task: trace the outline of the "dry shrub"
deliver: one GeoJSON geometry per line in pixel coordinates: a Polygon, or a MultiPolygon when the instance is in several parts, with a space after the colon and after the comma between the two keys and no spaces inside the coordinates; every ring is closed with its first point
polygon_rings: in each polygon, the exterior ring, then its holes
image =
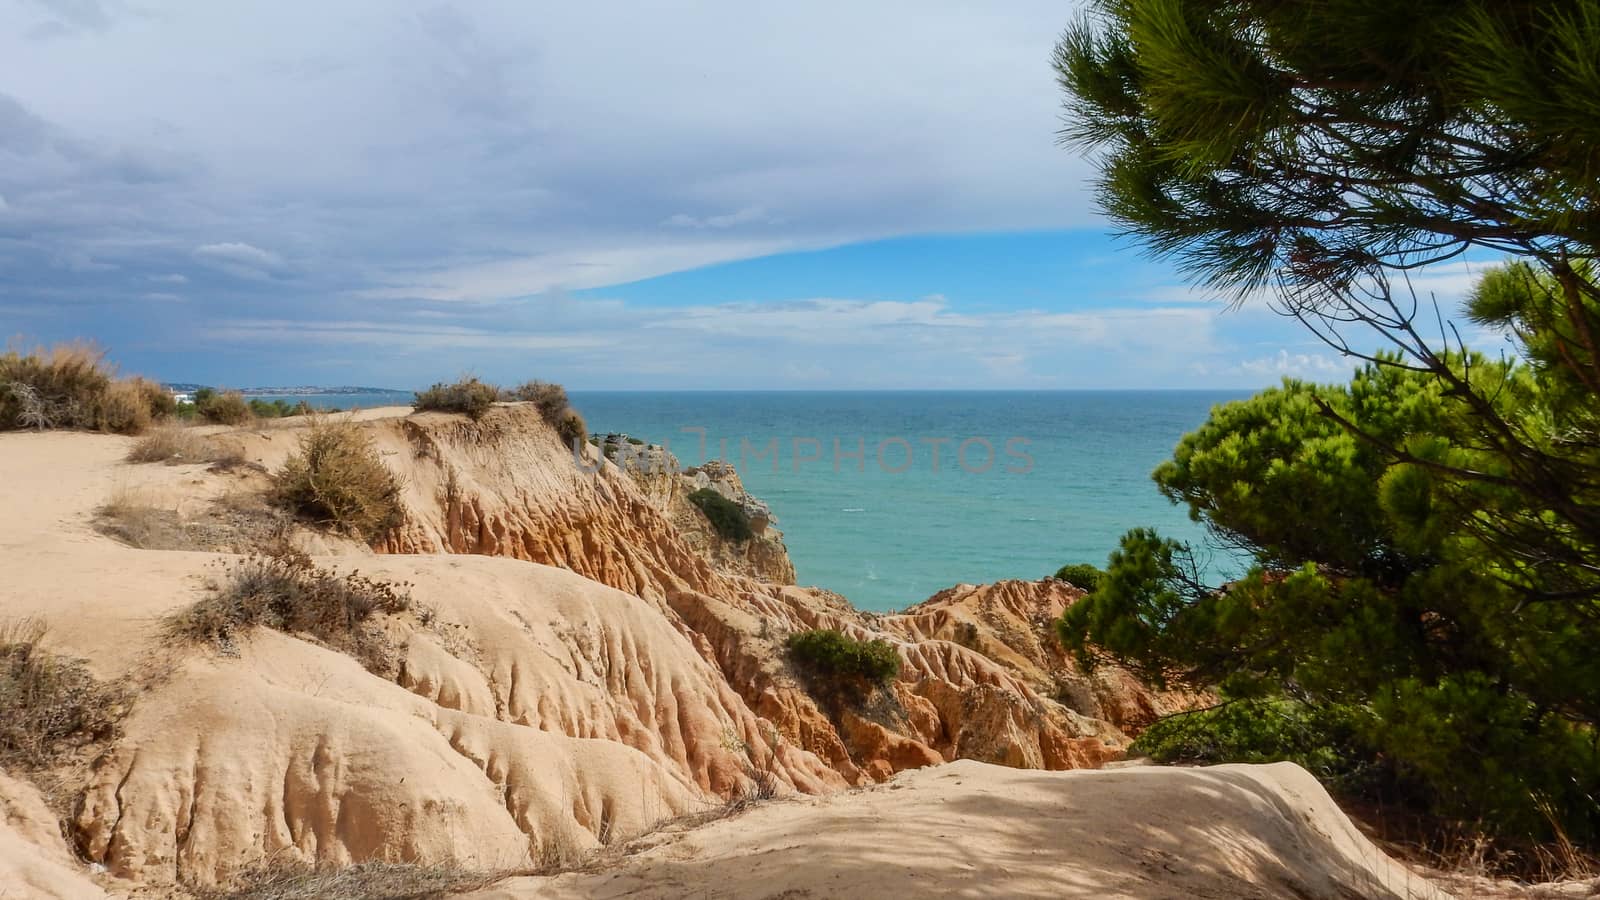
{"type": "Polygon", "coordinates": [[[377,613],[401,613],[412,606],[405,584],[397,585],[362,576],[357,572],[341,573],[316,566],[307,555],[287,548],[274,556],[254,555],[227,566],[212,586],[208,597],[169,617],[165,624],[169,636],[215,645],[228,656],[237,653],[237,638],[254,627],[264,626],[287,633],[308,635],[357,659],[370,671],[388,678],[396,669],[395,648],[380,628],[369,620],[377,613]]]}
{"type": "Polygon", "coordinates": [[[588,431],[586,423],[582,416],[574,409],[566,408],[555,427],[564,445],[571,446],[580,445],[587,440],[588,431]]]}
{"type": "Polygon", "coordinates": [[[531,403],[546,422],[552,425],[558,424],[562,415],[570,405],[567,394],[563,386],[553,383],[534,380],[523,383],[507,392],[508,399],[531,403]]]}
{"type": "Polygon", "coordinates": [[[450,896],[487,886],[498,877],[473,871],[451,864],[420,865],[407,863],[367,862],[339,868],[317,868],[301,863],[283,862],[252,868],[236,875],[228,888],[190,888],[198,900],[428,900],[450,896]]]}
{"type": "Polygon", "coordinates": [[[135,442],[125,459],[133,463],[166,463],[170,465],[211,462],[220,458],[221,454],[215,445],[189,428],[175,422],[160,426],[135,442]]]}
{"type": "Polygon", "coordinates": [[[278,503],[296,514],[333,525],[371,542],[398,524],[401,518],[401,483],[384,465],[369,435],[352,421],[316,420],[300,439],[300,447],[275,477],[274,495],[278,503]]]}
{"type": "Polygon", "coordinates": [[[240,425],[253,420],[254,414],[250,404],[239,391],[227,391],[220,393],[209,394],[197,402],[196,412],[204,420],[212,423],[228,425],[240,425]]]}
{"type": "Polygon", "coordinates": [[[95,679],[81,660],[60,656],[40,647],[47,630],[45,623],[32,618],[0,621],[0,768],[28,770],[49,766],[76,748],[113,737],[125,700],[120,690],[95,679]]]}
{"type": "Polygon", "coordinates": [[[116,380],[114,368],[106,364],[103,351],[88,343],[74,342],[48,348],[35,347],[25,351],[14,345],[0,356],[0,429],[78,429],[133,433],[141,431],[153,421],[172,414],[176,403],[159,385],[139,378],[116,380]]]}
{"type": "Polygon", "coordinates": [[[469,376],[450,384],[437,383],[425,391],[414,394],[413,408],[417,411],[437,411],[462,413],[475,420],[481,417],[499,399],[501,392],[499,388],[469,376]]]}

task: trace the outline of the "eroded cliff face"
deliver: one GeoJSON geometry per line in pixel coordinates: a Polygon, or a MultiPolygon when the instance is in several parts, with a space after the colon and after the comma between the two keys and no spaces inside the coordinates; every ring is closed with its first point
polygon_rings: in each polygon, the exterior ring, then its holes
{"type": "MultiPolygon", "coordinates": [[[[266,475],[294,451],[302,424],[288,419],[226,434],[251,466],[127,466],[125,439],[83,435],[3,436],[0,543],[17,560],[15,576],[0,584],[0,613],[49,619],[54,650],[86,659],[97,675],[137,686],[138,698],[118,737],[76,784],[80,800],[68,823],[79,852],[114,876],[149,883],[216,883],[237,869],[276,859],[333,865],[380,858],[514,867],[628,838],[663,818],[710,809],[769,780],[779,791],[822,794],[955,758],[1048,769],[1094,766],[1123,754],[1129,728],[1176,699],[1150,693],[1114,671],[1079,677],[1048,637],[1049,620],[1076,595],[1057,581],[956,588],[898,616],[864,615],[830,592],[781,583],[785,566],[708,543],[705,517],[687,517],[682,498],[703,484],[745,498],[733,472],[701,470],[654,485],[604,459],[597,448],[566,449],[531,408],[501,405],[476,422],[452,415],[371,412],[360,417],[386,462],[405,482],[406,521],[373,550],[304,531],[296,538],[321,564],[407,585],[415,608],[382,620],[398,656],[392,675],[379,676],[309,636],[254,629],[231,654],[166,638],[159,622],[204,595],[226,553],[133,550],[93,530],[94,508],[114,494],[135,494],[180,512],[266,487],[266,475]],[[812,694],[786,661],[784,639],[812,627],[889,641],[904,662],[898,678],[858,703],[827,702],[812,694]]],[[[56,872],[47,851],[23,876],[38,881],[83,876],[73,863],[56,872]]]]}
{"type": "Polygon", "coordinates": [[[382,546],[388,553],[453,552],[512,556],[566,568],[659,605],[670,621],[721,673],[755,713],[771,722],[786,740],[820,758],[852,784],[884,779],[896,771],[958,758],[1048,769],[1094,766],[1123,755],[1129,740],[1122,726],[1136,727],[1183,698],[1154,695],[1118,669],[1082,676],[1054,643],[1049,621],[1078,595],[1060,581],[1010,582],[985,588],[955,588],[897,617],[865,615],[829,592],[791,586],[792,564],[756,563],[747,549],[734,553],[685,497],[706,485],[741,503],[752,501],[732,471],[719,465],[679,473],[646,452],[624,453],[619,466],[597,448],[564,449],[529,410],[501,406],[475,424],[450,416],[423,415],[384,424],[386,446],[407,477],[408,522],[382,546]],[[789,634],[809,628],[835,628],[860,638],[893,642],[904,663],[899,678],[860,707],[827,708],[809,693],[786,662],[782,644],[789,634]]]}

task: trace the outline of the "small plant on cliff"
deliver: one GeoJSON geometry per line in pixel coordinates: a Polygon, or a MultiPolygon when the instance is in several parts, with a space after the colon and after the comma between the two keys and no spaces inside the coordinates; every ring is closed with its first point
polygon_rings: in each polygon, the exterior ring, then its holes
{"type": "Polygon", "coordinates": [[[46,767],[75,747],[113,736],[124,697],[118,689],[95,680],[81,660],[56,655],[40,645],[48,629],[37,619],[0,621],[0,768],[19,770],[46,767]]]}
{"type": "Polygon", "coordinates": [[[742,542],[750,539],[754,534],[748,516],[742,506],[710,488],[702,488],[691,493],[687,498],[705,515],[719,535],[728,540],[742,542]]]}
{"type": "Polygon", "coordinates": [[[437,411],[462,413],[475,420],[485,414],[501,396],[501,390],[495,386],[481,381],[475,377],[468,376],[453,383],[437,383],[428,389],[414,395],[413,407],[417,411],[437,411]]]}
{"type": "Polygon", "coordinates": [[[587,438],[587,426],[582,416],[575,409],[567,408],[555,426],[558,434],[564,445],[570,447],[576,444],[581,445],[587,438]]]}
{"type": "Polygon", "coordinates": [[[278,503],[295,514],[326,522],[368,541],[374,541],[399,522],[401,515],[401,484],[382,462],[368,434],[351,421],[316,420],[300,439],[300,449],[286,461],[282,470],[276,475],[273,496],[278,503]]]}
{"type": "Polygon", "coordinates": [[[899,673],[901,661],[893,646],[884,640],[858,640],[837,630],[818,629],[795,633],[786,640],[786,647],[790,658],[803,673],[816,684],[832,689],[854,692],[890,681],[899,673]]]}
{"type": "Polygon", "coordinates": [[[531,380],[503,393],[510,400],[531,403],[548,424],[557,425],[570,405],[566,391],[562,385],[543,381],[531,380]]]}
{"type": "Polygon", "coordinates": [[[1056,579],[1065,581],[1082,590],[1092,593],[1098,588],[1105,574],[1102,570],[1095,566],[1085,563],[1074,563],[1062,567],[1053,575],[1056,579]]]}
{"type": "Polygon", "coordinates": [[[341,573],[315,566],[308,556],[290,549],[273,555],[251,556],[228,567],[212,585],[209,596],[166,620],[169,636],[217,645],[226,654],[237,653],[236,640],[252,627],[263,626],[293,634],[308,634],[360,661],[368,670],[387,677],[394,671],[394,649],[382,631],[368,620],[376,613],[401,613],[412,606],[405,587],[363,576],[356,572],[341,573]]]}

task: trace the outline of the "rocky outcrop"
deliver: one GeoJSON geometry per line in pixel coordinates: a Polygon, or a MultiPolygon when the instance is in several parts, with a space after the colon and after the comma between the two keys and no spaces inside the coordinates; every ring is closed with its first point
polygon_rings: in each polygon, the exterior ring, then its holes
{"type": "Polygon", "coordinates": [[[1103,720],[1133,734],[1156,719],[1192,707],[1208,698],[1181,691],[1153,691],[1118,666],[1103,666],[1084,674],[1055,637],[1054,624],[1069,605],[1085,595],[1081,589],[1058,579],[1048,578],[1037,581],[1009,580],[986,585],[958,585],[942,591],[899,614],[877,618],[877,626],[910,641],[940,640],[958,644],[1002,665],[1034,689],[1085,716],[1103,720]]]}
{"type": "Polygon", "coordinates": [[[750,707],[795,745],[821,758],[852,784],[882,779],[902,769],[962,758],[1051,770],[1096,765],[1123,755],[1129,740],[1120,727],[1168,704],[1114,669],[1082,677],[1048,637],[1048,621],[1076,596],[1062,582],[1010,583],[974,595],[966,605],[937,597],[902,617],[863,615],[836,595],[747,576],[750,560],[734,561],[707,539],[710,527],[685,496],[707,486],[742,504],[754,504],[731,468],[719,463],[679,472],[666,452],[648,445],[604,444],[574,458],[528,409],[499,407],[477,422],[429,413],[375,424],[382,445],[407,482],[408,521],[382,547],[390,553],[451,552],[509,556],[563,567],[657,604],[750,707]],[[860,709],[824,709],[786,663],[783,640],[795,631],[821,627],[895,643],[904,663],[900,677],[860,709]],[[604,447],[630,447],[608,455],[604,447]]]}

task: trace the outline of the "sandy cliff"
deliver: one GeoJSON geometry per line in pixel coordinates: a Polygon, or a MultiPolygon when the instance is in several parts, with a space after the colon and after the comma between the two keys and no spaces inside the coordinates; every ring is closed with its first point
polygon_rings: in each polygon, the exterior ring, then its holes
{"type": "MultiPolygon", "coordinates": [[[[0,617],[45,617],[51,651],[85,659],[98,677],[129,686],[137,697],[118,737],[69,780],[70,808],[49,812],[21,781],[0,780],[0,877],[26,888],[25,896],[87,896],[101,887],[215,883],[265,860],[341,865],[362,860],[455,861],[481,868],[527,867],[629,839],[664,819],[711,810],[769,780],[781,794],[824,796],[958,757],[1038,770],[1094,766],[1122,755],[1129,729],[1186,698],[1151,693],[1116,671],[1079,676],[1048,638],[1049,620],[1076,594],[1054,580],[955,588],[897,616],[864,615],[833,594],[753,577],[748,555],[706,553],[671,505],[688,485],[660,494],[594,452],[576,461],[529,409],[501,406],[477,423],[451,415],[361,414],[387,465],[405,480],[406,522],[374,549],[302,530],[293,537],[323,565],[408,584],[414,608],[381,621],[398,659],[391,676],[379,676],[309,636],[256,629],[229,654],[162,638],[161,619],[204,596],[226,553],[133,549],[95,530],[96,509],[111,499],[150,506],[182,524],[256,491],[296,445],[299,422],[283,421],[218,435],[247,460],[231,466],[123,464],[128,439],[80,434],[0,434],[0,549],[12,566],[0,589],[0,617]],[[788,666],[780,645],[790,632],[820,626],[892,642],[904,663],[898,679],[856,705],[816,698],[788,666]],[[43,826],[64,812],[69,843],[43,826]]],[[[980,766],[972,777],[988,791],[1009,790],[1005,775],[980,766]]]]}

